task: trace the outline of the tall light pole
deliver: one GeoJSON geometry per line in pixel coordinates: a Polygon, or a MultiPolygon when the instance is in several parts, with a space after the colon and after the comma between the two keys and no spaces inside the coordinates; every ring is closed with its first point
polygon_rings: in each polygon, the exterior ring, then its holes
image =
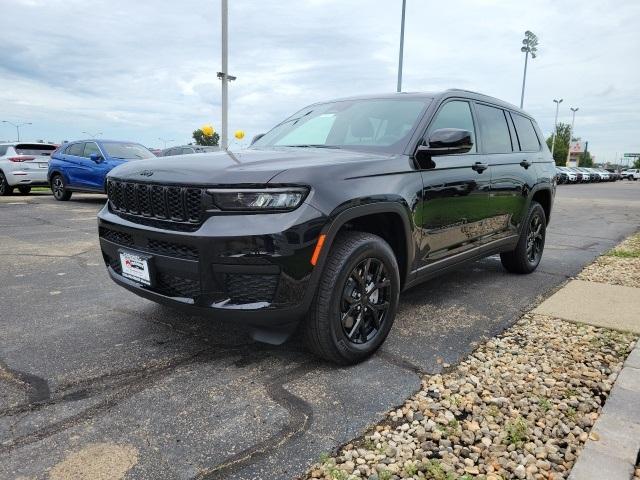
{"type": "Polygon", "coordinates": [[[7,123],[15,127],[17,132],[17,141],[20,141],[20,130],[19,130],[21,126],[30,125],[32,125],[32,123],[30,122],[21,123],[17,124],[9,121],[3,120],[2,119],[2,123],[7,123]]]}
{"type": "Polygon", "coordinates": [[[521,47],[521,51],[525,53],[525,59],[524,70],[521,95],[520,108],[523,108],[523,105],[525,88],[528,59],[530,53],[533,60],[535,59],[537,50],[538,40],[537,36],[531,31],[527,30],[525,33],[525,37],[522,41],[523,46],[521,47]]]}
{"type": "Polygon", "coordinates": [[[100,135],[102,135],[102,132],[97,132],[94,134],[91,133],[86,131],[81,132],[89,136],[89,138],[96,138],[100,135]]]}
{"type": "Polygon", "coordinates": [[[175,140],[171,139],[167,139],[161,138],[159,136],[158,140],[162,141],[164,144],[163,150],[164,149],[166,149],[167,145],[168,142],[172,142],[175,140]]]}
{"type": "Polygon", "coordinates": [[[552,101],[556,103],[556,108],[554,124],[554,129],[552,139],[552,147],[551,152],[553,158],[554,149],[557,132],[557,124],[558,118],[559,104],[563,102],[563,99],[555,99],[552,101]]]}
{"type": "Polygon", "coordinates": [[[221,0],[221,55],[222,71],[217,73],[217,77],[222,81],[221,118],[221,132],[220,139],[221,147],[224,151],[228,149],[228,82],[236,79],[235,76],[228,75],[228,0],[221,0]]]}
{"type": "Polygon", "coordinates": [[[569,166],[570,162],[571,144],[573,133],[575,120],[575,116],[576,112],[580,109],[577,107],[575,108],[571,107],[570,109],[572,112],[572,120],[571,127],[569,133],[569,143],[567,155],[566,166],[569,166]]]}
{"type": "Polygon", "coordinates": [[[397,92],[401,92],[402,86],[403,55],[404,41],[405,20],[406,4],[406,0],[402,0],[401,28],[400,35],[399,59],[398,66],[397,91],[397,92]]]}

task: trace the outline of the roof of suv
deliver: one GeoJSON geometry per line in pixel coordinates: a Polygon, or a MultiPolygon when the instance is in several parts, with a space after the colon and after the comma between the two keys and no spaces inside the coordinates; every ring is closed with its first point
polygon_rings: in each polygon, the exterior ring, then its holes
{"type": "MultiPolygon", "coordinates": [[[[512,104],[488,95],[468,90],[455,88],[451,88],[443,91],[433,92],[411,92],[389,93],[377,94],[359,95],[335,99],[329,101],[343,101],[365,99],[387,99],[396,98],[399,96],[418,98],[440,99],[444,97],[454,97],[458,96],[479,101],[486,101],[507,109],[522,113],[529,116],[525,111],[512,104]]],[[[323,101],[321,102],[316,102],[316,104],[328,102],[323,101]]]]}

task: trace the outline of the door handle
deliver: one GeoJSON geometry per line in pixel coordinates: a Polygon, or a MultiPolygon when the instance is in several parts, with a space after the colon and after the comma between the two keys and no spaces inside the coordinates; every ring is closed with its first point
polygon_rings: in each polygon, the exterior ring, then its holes
{"type": "Polygon", "coordinates": [[[487,163],[475,162],[472,166],[471,168],[479,173],[481,173],[488,168],[488,164],[487,163]]]}
{"type": "Polygon", "coordinates": [[[527,160],[523,160],[520,162],[520,166],[525,167],[523,168],[527,169],[533,164],[529,161],[527,160]]]}

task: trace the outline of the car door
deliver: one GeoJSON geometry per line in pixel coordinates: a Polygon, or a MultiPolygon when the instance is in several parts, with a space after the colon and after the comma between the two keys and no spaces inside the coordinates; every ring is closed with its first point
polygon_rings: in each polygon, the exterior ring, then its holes
{"type": "Polygon", "coordinates": [[[469,153],[432,156],[429,165],[420,165],[423,182],[423,187],[416,217],[421,231],[419,250],[419,267],[425,267],[446,257],[472,249],[480,244],[485,233],[484,221],[489,199],[490,169],[477,149],[477,127],[470,101],[463,99],[447,99],[438,109],[428,127],[424,137],[427,142],[431,132],[443,128],[455,128],[471,131],[474,145],[469,153]]]}
{"type": "Polygon", "coordinates": [[[85,168],[83,156],[84,146],[84,142],[78,142],[70,145],[65,149],[63,157],[64,163],[64,171],[65,171],[69,187],[74,188],[84,188],[83,181],[83,169],[85,168]]]}
{"type": "Polygon", "coordinates": [[[87,168],[83,172],[84,182],[87,187],[88,188],[101,191],[104,189],[104,179],[110,168],[108,158],[106,158],[96,142],[86,142],[84,147],[83,156],[85,160],[87,168]],[[98,157],[95,161],[91,157],[92,154],[96,154],[98,157]]]}
{"type": "Polygon", "coordinates": [[[536,149],[530,146],[531,138],[524,136],[530,134],[521,123],[520,119],[525,120],[531,125],[530,121],[521,115],[518,122],[522,131],[524,150],[521,150],[516,129],[509,111],[493,105],[478,102],[475,107],[478,115],[483,149],[492,168],[490,200],[490,212],[493,229],[492,236],[495,239],[506,237],[517,233],[526,210],[528,195],[535,181],[533,177],[535,156],[535,150],[539,150],[539,142],[535,139],[536,149]]]}

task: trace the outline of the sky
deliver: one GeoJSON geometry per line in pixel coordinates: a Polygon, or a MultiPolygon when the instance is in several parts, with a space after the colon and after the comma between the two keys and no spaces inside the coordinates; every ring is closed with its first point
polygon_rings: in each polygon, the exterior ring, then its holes
{"type": "MultiPolygon", "coordinates": [[[[21,129],[22,139],[75,140],[101,131],[104,138],[138,141],[150,147],[189,143],[192,131],[207,123],[220,128],[220,81],[215,77],[220,68],[220,1],[100,0],[0,0],[0,120],[33,123],[21,129]]],[[[472,89],[519,105],[524,59],[520,49],[525,30],[532,30],[539,38],[538,57],[529,62],[524,108],[535,117],[546,135],[554,129],[555,99],[563,98],[558,121],[571,122],[570,107],[578,107],[574,135],[589,142],[589,149],[598,161],[612,161],[623,152],[640,152],[640,3],[636,0],[548,0],[523,2],[510,0],[407,0],[403,91],[431,91],[452,88],[472,89]]],[[[232,141],[234,150],[246,145],[252,136],[262,132],[309,103],[352,95],[392,92],[396,89],[401,0],[229,0],[229,73],[238,79],[230,84],[229,129],[246,131],[244,142],[232,141]]],[[[15,128],[0,122],[0,140],[14,140],[15,128]]]]}

